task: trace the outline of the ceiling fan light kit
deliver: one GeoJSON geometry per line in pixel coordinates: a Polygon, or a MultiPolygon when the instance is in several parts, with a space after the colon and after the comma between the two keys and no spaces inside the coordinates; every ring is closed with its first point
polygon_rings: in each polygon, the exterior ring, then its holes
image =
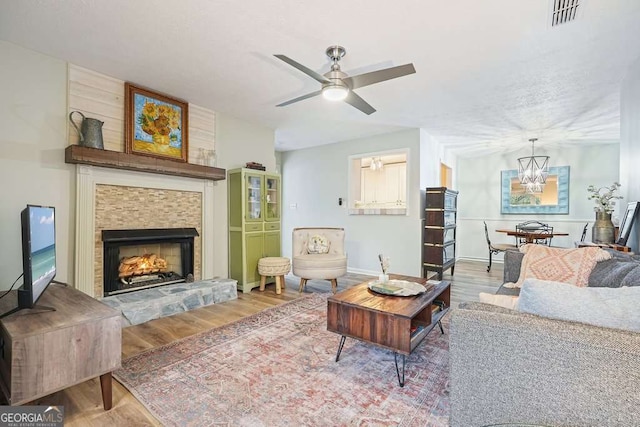
{"type": "Polygon", "coordinates": [[[349,90],[346,86],[334,85],[328,85],[323,87],[322,92],[323,97],[328,100],[333,101],[342,101],[347,97],[349,90]]]}
{"type": "Polygon", "coordinates": [[[322,94],[323,98],[332,101],[339,101],[343,100],[367,115],[377,111],[352,90],[358,88],[415,73],[414,64],[407,64],[362,74],[350,77],[340,70],[339,60],[346,55],[346,50],[341,46],[335,45],[327,48],[325,53],[332,61],[331,70],[322,75],[280,53],[274,56],[306,74],[323,85],[320,90],[295,98],[277,105],[277,107],[284,106],[322,94]]]}

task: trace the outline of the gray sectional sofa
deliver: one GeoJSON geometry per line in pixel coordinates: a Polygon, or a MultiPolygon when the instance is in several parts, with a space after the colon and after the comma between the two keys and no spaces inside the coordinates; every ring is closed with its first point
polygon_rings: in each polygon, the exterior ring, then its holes
{"type": "MultiPolygon", "coordinates": [[[[594,326],[582,323],[552,319],[480,303],[475,302],[462,304],[451,312],[450,341],[450,389],[451,409],[450,426],[467,427],[503,424],[518,425],[566,426],[612,426],[635,427],[640,425],[640,333],[594,326]]],[[[588,285],[616,287],[624,284],[640,284],[640,257],[631,257],[625,254],[613,254],[613,260],[600,262],[591,273],[588,285]]],[[[505,255],[505,281],[517,281],[523,254],[508,251],[505,255]]],[[[519,291],[502,287],[498,292],[511,295],[519,291]]]]}

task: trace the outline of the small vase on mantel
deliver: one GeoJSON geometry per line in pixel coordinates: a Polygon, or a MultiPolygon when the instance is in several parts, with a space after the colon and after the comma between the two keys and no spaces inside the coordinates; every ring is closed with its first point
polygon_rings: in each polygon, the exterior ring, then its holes
{"type": "Polygon", "coordinates": [[[592,228],[592,242],[597,243],[604,243],[609,244],[614,243],[615,228],[611,220],[611,213],[601,212],[596,212],[596,220],[592,228]]]}

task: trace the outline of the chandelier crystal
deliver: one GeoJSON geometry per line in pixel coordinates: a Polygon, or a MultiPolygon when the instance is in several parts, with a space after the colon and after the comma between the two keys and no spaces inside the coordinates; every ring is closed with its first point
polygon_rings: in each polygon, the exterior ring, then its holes
{"type": "Polygon", "coordinates": [[[381,158],[382,157],[373,157],[370,164],[370,169],[375,171],[376,170],[380,170],[383,168],[384,164],[381,158]]]}
{"type": "Polygon", "coordinates": [[[528,140],[532,143],[532,152],[531,156],[518,158],[518,175],[520,183],[525,187],[528,193],[542,193],[544,188],[549,171],[549,156],[536,156],[534,152],[534,144],[537,138],[532,138],[528,140]]]}
{"type": "Polygon", "coordinates": [[[527,193],[535,194],[538,193],[542,193],[544,189],[544,184],[538,183],[529,182],[529,183],[522,185],[524,186],[527,193]]]}

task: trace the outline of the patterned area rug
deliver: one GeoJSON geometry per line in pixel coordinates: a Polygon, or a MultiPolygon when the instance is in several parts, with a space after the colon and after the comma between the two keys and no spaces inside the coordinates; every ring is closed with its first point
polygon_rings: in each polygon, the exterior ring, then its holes
{"type": "MultiPolygon", "coordinates": [[[[442,335],[437,326],[407,359],[405,387],[398,387],[393,352],[351,339],[347,339],[338,364],[335,357],[340,335],[326,331],[326,294],[310,294],[291,302],[269,309],[236,322],[141,354],[122,361],[123,368],[115,372],[115,378],[127,388],[165,425],[187,426],[448,426],[449,403],[448,392],[448,334],[442,335]]],[[[448,319],[444,319],[445,333],[448,328],[448,319]]]]}

